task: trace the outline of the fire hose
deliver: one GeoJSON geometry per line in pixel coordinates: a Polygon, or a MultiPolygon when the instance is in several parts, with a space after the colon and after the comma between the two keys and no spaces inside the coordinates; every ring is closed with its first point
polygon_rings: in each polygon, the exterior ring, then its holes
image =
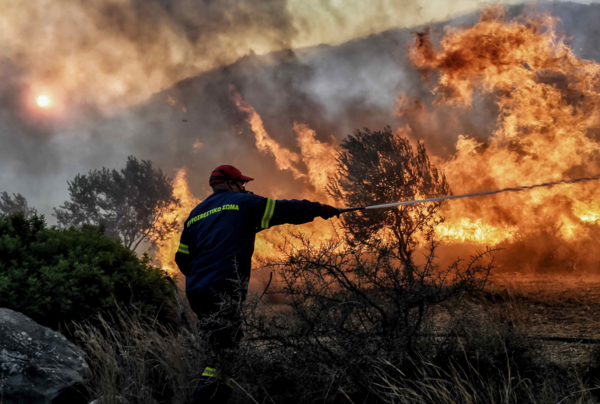
{"type": "Polygon", "coordinates": [[[585,177],[569,180],[563,180],[532,185],[514,187],[497,190],[457,195],[451,195],[419,200],[414,200],[375,205],[362,207],[338,208],[342,214],[343,213],[350,212],[359,210],[386,209],[398,206],[404,206],[423,203],[443,201],[445,200],[465,198],[480,196],[490,195],[507,192],[517,192],[542,187],[551,187],[557,185],[568,184],[572,184],[580,182],[596,180],[600,179],[600,174],[590,177],[585,177]]]}

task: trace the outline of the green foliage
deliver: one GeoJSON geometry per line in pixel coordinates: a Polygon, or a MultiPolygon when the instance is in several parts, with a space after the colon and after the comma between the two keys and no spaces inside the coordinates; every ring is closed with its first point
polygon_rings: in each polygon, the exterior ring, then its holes
{"type": "Polygon", "coordinates": [[[0,216],[0,305],[25,314],[41,324],[55,328],[60,324],[85,318],[101,310],[113,310],[120,304],[146,315],[154,316],[168,306],[170,292],[159,269],[151,266],[148,257],[138,258],[134,252],[102,234],[103,228],[88,225],[81,228],[60,229],[47,227],[43,218],[34,214],[29,220],[21,212],[8,216],[0,216]]]}
{"type": "Polygon", "coordinates": [[[106,227],[107,235],[116,240],[122,241],[125,246],[135,250],[144,239],[154,244],[164,241],[172,232],[178,230],[180,218],[174,217],[166,220],[164,215],[179,206],[180,202],[173,194],[173,181],[159,169],[154,169],[150,161],[139,161],[130,155],[124,169],[119,171],[106,169],[89,171],[88,175],[77,175],[72,182],[68,182],[71,201],[66,201],[59,209],[55,209],[55,214],[60,225],[65,226],[81,226],[85,224],[102,225],[106,227]]]}

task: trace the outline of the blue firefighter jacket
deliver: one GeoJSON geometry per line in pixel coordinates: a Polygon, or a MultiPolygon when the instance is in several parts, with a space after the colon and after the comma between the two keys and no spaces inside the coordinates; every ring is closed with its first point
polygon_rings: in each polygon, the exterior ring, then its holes
{"type": "Polygon", "coordinates": [[[274,200],[256,195],[222,190],[218,190],[193,209],[185,223],[179,246],[175,259],[180,269],[186,276],[186,291],[201,287],[210,287],[234,280],[240,279],[244,282],[249,280],[256,233],[273,226],[287,223],[298,224],[310,222],[322,212],[322,204],[302,200],[274,200]]]}

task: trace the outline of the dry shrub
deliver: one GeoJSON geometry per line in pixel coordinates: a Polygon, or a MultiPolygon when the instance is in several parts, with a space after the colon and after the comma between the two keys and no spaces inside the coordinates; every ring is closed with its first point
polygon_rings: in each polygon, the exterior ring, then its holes
{"type": "Polygon", "coordinates": [[[378,380],[374,365],[383,360],[401,367],[413,356],[419,354],[431,354],[431,347],[421,343],[426,333],[432,332],[434,308],[464,293],[479,291],[485,286],[492,263],[489,259],[490,250],[482,251],[465,262],[457,261],[447,268],[440,269],[435,262],[435,250],[438,244],[431,240],[428,255],[421,266],[404,260],[391,245],[383,241],[368,245],[352,245],[339,238],[318,246],[312,245],[310,237],[296,232],[287,238],[281,251],[282,257],[268,263],[281,277],[278,293],[283,295],[282,304],[274,305],[251,299],[246,304],[245,324],[248,337],[244,342],[263,351],[272,363],[262,369],[267,373],[260,375],[258,370],[246,376],[256,381],[253,386],[264,386],[254,391],[256,396],[267,395],[276,402],[326,402],[375,400],[371,386],[378,380]],[[274,379],[285,384],[286,388],[279,391],[268,391],[274,379]],[[412,265],[411,270],[407,271],[405,265],[412,265]]]}

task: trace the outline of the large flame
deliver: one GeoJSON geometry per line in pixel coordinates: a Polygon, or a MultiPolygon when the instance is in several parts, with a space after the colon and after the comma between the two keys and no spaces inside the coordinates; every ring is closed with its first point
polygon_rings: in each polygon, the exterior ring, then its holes
{"type": "MultiPolygon", "coordinates": [[[[185,168],[181,168],[178,172],[173,182],[174,190],[174,196],[180,200],[180,207],[172,206],[164,219],[168,222],[177,219],[182,223],[189,215],[191,211],[200,201],[194,197],[190,191],[186,178],[187,172],[185,168]]],[[[156,254],[156,258],[160,263],[161,268],[171,275],[179,273],[178,268],[174,260],[180,241],[181,231],[177,231],[169,235],[168,239],[159,246],[156,254]]]]}
{"type": "MultiPolygon", "coordinates": [[[[598,105],[600,98],[600,64],[577,57],[556,33],[556,19],[548,15],[524,16],[507,22],[503,8],[490,7],[483,12],[479,22],[473,27],[448,31],[437,50],[427,34],[418,36],[416,45],[408,49],[412,62],[428,75],[438,74],[435,92],[439,97],[439,101],[467,111],[473,105],[474,93],[496,95],[500,111],[496,129],[486,142],[460,135],[455,157],[445,165],[445,173],[456,194],[567,179],[600,173],[598,161],[600,146],[592,133],[600,124],[598,105]]],[[[439,228],[439,233],[446,238],[492,245],[511,238],[517,233],[533,232],[551,226],[567,241],[587,234],[581,223],[597,223],[600,213],[597,202],[600,192],[597,183],[590,182],[452,202],[446,212],[448,222],[439,228]]],[[[490,134],[478,134],[485,138],[490,134]]]]}
{"type": "Polygon", "coordinates": [[[330,203],[329,198],[326,193],[327,179],[335,173],[336,159],[336,151],[335,140],[332,136],[332,144],[323,143],[317,140],[315,131],[303,123],[294,122],[293,129],[297,137],[297,141],[301,154],[293,152],[277,143],[265,130],[262,119],[250,103],[244,100],[241,95],[234,87],[230,86],[232,97],[239,111],[247,115],[247,121],[250,125],[255,135],[256,145],[259,151],[270,154],[274,157],[279,169],[291,171],[295,179],[303,179],[306,185],[314,187],[312,191],[305,189],[303,197],[316,196],[330,203]],[[304,173],[298,165],[301,161],[307,166],[308,172],[304,173]]]}
{"type": "MultiPolygon", "coordinates": [[[[290,170],[295,178],[304,182],[304,188],[300,196],[303,199],[308,199],[328,204],[332,202],[327,194],[326,189],[328,178],[335,173],[336,161],[336,150],[335,139],[332,139],[332,144],[323,143],[316,139],[316,133],[306,124],[295,122],[293,128],[301,154],[293,152],[277,143],[266,131],[261,118],[251,104],[241,98],[241,94],[231,86],[232,97],[239,110],[247,115],[247,121],[250,125],[254,133],[258,150],[270,153],[274,158],[280,170],[290,170]],[[304,163],[305,169],[300,163],[304,163]]],[[[256,244],[256,258],[272,257],[278,254],[278,247],[282,242],[283,234],[293,228],[289,225],[285,225],[275,230],[270,230],[259,234],[256,244]]],[[[304,225],[300,229],[312,235],[312,239],[316,244],[329,238],[335,233],[331,224],[317,218],[314,222],[304,225]]],[[[292,198],[285,195],[284,199],[292,198]]]]}
{"type": "MultiPolygon", "coordinates": [[[[293,129],[297,137],[297,141],[301,151],[302,159],[308,169],[307,175],[308,181],[315,191],[312,194],[305,191],[305,197],[318,197],[322,201],[329,203],[333,203],[325,191],[329,180],[336,172],[336,147],[317,140],[315,131],[311,129],[306,124],[294,122],[293,129]]],[[[335,144],[335,139],[332,137],[332,143],[335,144]]]]}
{"type": "Polygon", "coordinates": [[[279,145],[275,140],[270,137],[264,128],[263,122],[260,116],[252,106],[246,101],[242,99],[241,94],[237,92],[233,86],[231,86],[232,98],[239,110],[247,114],[247,120],[255,134],[257,149],[264,153],[269,153],[274,156],[279,169],[292,171],[295,179],[304,175],[293,165],[300,161],[300,156],[286,148],[279,145]]]}
{"type": "MultiPolygon", "coordinates": [[[[240,94],[235,92],[236,102],[240,110],[248,114],[248,120],[256,136],[257,148],[262,151],[269,151],[279,163],[284,162],[278,168],[290,170],[294,173],[296,178],[303,178],[306,186],[300,197],[321,201],[325,203],[332,203],[325,191],[327,180],[335,171],[335,147],[317,140],[316,133],[304,124],[295,123],[294,128],[302,156],[291,152],[272,139],[265,130],[260,117],[251,105],[242,99],[240,94]],[[287,158],[291,155],[295,156],[293,163],[299,163],[301,159],[309,171],[304,173],[287,158]]],[[[193,208],[201,201],[193,196],[189,189],[186,178],[187,170],[183,168],[178,171],[174,181],[174,196],[180,199],[181,203],[179,207],[172,206],[172,211],[163,219],[169,221],[177,217],[182,223],[193,208]]],[[[283,233],[292,229],[287,225],[280,228],[261,232],[257,238],[255,258],[259,259],[278,255],[278,247],[282,242],[283,233]]],[[[170,235],[167,241],[161,244],[157,250],[156,257],[160,264],[162,269],[172,274],[177,273],[177,264],[173,261],[179,245],[180,231],[170,235]]],[[[332,226],[319,218],[315,222],[305,225],[302,229],[312,234],[315,242],[328,239],[332,236],[333,232],[332,226]]]]}

